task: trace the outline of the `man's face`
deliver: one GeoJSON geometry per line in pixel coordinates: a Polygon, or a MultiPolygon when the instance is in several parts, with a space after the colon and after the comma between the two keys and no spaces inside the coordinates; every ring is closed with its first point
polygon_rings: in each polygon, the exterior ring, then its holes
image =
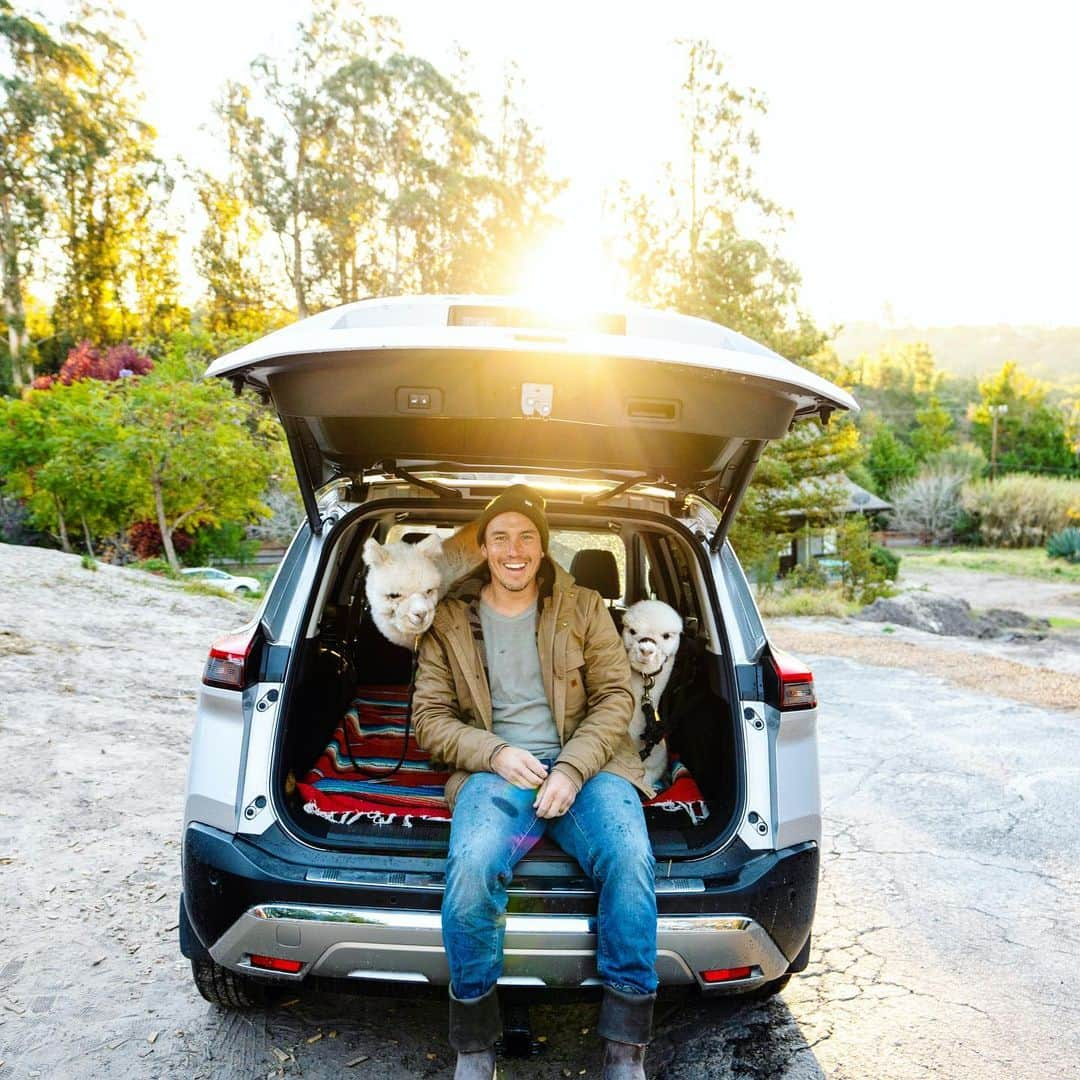
{"type": "Polygon", "coordinates": [[[487,525],[481,551],[487,562],[493,581],[508,591],[517,592],[527,589],[531,585],[540,569],[543,553],[539,531],[531,519],[515,511],[511,511],[495,516],[487,525]]]}

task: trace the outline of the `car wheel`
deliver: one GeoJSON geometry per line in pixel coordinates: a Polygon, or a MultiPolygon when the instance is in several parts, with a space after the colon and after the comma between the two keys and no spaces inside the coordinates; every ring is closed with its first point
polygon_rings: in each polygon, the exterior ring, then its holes
{"type": "Polygon", "coordinates": [[[242,597],[246,597],[251,591],[247,586],[243,585],[239,585],[233,590],[234,594],[242,597]]]}
{"type": "Polygon", "coordinates": [[[203,998],[212,1004],[237,1009],[257,1008],[265,1006],[270,1001],[270,988],[257,980],[237,974],[211,960],[193,959],[191,963],[193,977],[196,987],[203,998]]]}
{"type": "Polygon", "coordinates": [[[786,973],[778,978],[765,983],[741,996],[741,1000],[748,1003],[753,1002],[763,1002],[770,999],[782,991],[788,984],[792,977],[791,973],[786,973]]]}

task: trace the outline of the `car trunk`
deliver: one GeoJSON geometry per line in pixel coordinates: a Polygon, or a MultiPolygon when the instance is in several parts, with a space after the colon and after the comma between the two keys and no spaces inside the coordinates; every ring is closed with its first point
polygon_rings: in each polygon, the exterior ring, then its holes
{"type": "MultiPolygon", "coordinates": [[[[401,733],[383,745],[384,757],[366,758],[364,748],[388,720],[382,699],[405,702],[411,669],[409,652],[383,640],[364,611],[360,548],[368,535],[393,538],[414,529],[451,528],[475,516],[483,501],[424,498],[419,488],[411,499],[378,499],[353,510],[334,530],[333,554],[327,550],[325,572],[331,574],[322,607],[303,621],[314,632],[297,643],[295,664],[285,689],[278,763],[278,801],[292,828],[309,843],[356,851],[409,853],[439,857],[446,852],[449,824],[425,819],[431,808],[423,804],[392,805],[395,798],[415,792],[422,757],[410,733],[405,767],[378,782],[374,802],[363,766],[383,773],[397,762],[401,733]],[[348,794],[319,799],[317,790],[348,794]],[[340,723],[351,707],[354,722],[340,723]]],[[[649,545],[652,587],[680,607],[689,620],[676,670],[660,709],[678,720],[672,746],[684,765],[679,786],[671,788],[645,813],[657,858],[677,859],[706,854],[721,845],[731,831],[742,783],[737,746],[737,696],[724,638],[718,650],[702,630],[715,599],[701,592],[688,606],[675,577],[691,577],[690,561],[706,556],[706,547],[679,524],[662,525],[664,515],[616,506],[596,507],[552,501],[549,506],[554,551],[568,564],[568,546],[591,551],[608,534],[629,550],[649,545]],[[667,544],[681,563],[665,569],[667,544]]],[[[578,871],[558,850],[543,844],[532,855],[551,873],[574,876],[578,871]]],[[[627,600],[644,588],[644,570],[627,565],[621,574],[627,600]]],[[[618,626],[622,605],[613,599],[608,610],[618,626]]],[[[642,504],[642,496],[631,493],[620,502],[642,504]]],[[[663,505],[654,494],[650,505],[663,505]]]]}

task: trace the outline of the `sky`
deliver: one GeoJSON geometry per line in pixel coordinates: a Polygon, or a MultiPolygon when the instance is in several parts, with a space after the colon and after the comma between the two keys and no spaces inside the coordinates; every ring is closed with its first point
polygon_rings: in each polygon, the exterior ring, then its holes
{"type": "MultiPolygon", "coordinates": [[[[755,87],[767,97],[770,112],[758,126],[762,148],[756,171],[761,189],[795,215],[782,241],[782,252],[803,273],[802,304],[819,323],[836,325],[863,320],[920,325],[1002,324],[1080,325],[1080,293],[1074,253],[1080,248],[1080,67],[1074,56],[1080,19],[1067,4],[907,0],[787,2],[550,0],[530,4],[491,0],[397,0],[368,8],[398,18],[409,49],[446,64],[455,41],[470,52],[478,92],[495,97],[507,62],[516,62],[523,77],[525,110],[542,131],[553,171],[572,180],[561,209],[571,225],[549,256],[599,273],[599,204],[604,188],[622,176],[643,184],[674,151],[677,38],[706,37],[720,50],[735,85],[755,87]]],[[[160,151],[199,163],[207,153],[211,103],[226,78],[242,78],[256,54],[285,52],[306,5],[296,0],[191,0],[175,5],[127,0],[124,8],[145,35],[138,49],[147,118],[158,130],[160,151]]],[[[30,0],[50,19],[66,12],[65,0],[30,0]]]]}

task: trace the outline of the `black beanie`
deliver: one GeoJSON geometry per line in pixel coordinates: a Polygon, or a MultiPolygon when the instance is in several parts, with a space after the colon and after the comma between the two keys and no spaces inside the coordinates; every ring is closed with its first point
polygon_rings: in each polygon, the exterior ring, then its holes
{"type": "Polygon", "coordinates": [[[543,496],[525,484],[515,484],[506,489],[499,495],[488,503],[477,521],[479,543],[485,543],[484,537],[486,529],[491,520],[498,515],[509,512],[517,512],[530,519],[536,526],[540,535],[542,550],[546,553],[548,548],[549,528],[545,513],[545,500],[543,496]]]}

